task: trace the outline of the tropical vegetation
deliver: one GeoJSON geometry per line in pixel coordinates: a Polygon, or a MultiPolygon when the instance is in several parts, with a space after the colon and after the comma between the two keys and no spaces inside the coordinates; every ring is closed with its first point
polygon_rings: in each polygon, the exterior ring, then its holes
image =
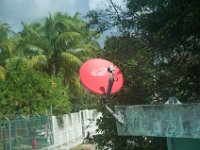
{"type": "Polygon", "coordinates": [[[0,22],[0,115],[3,116],[11,114],[24,114],[33,115],[36,113],[44,113],[52,108],[53,114],[61,114],[86,108],[95,106],[103,115],[98,121],[98,130],[101,134],[95,136],[94,141],[99,149],[130,150],[163,150],[167,149],[166,138],[140,137],[121,137],[117,135],[116,125],[113,117],[105,110],[101,104],[97,104],[93,101],[96,97],[85,91],[80,83],[78,75],[78,70],[83,61],[101,55],[103,58],[108,59],[118,65],[124,76],[124,85],[121,91],[111,97],[107,103],[112,109],[116,105],[153,104],[154,102],[163,103],[171,96],[176,96],[181,102],[185,103],[200,102],[200,96],[199,78],[200,70],[200,21],[199,17],[200,11],[200,2],[195,0],[186,1],[182,0],[175,0],[171,1],[167,0],[158,1],[134,0],[125,0],[126,8],[119,6],[111,0],[110,1],[110,7],[103,10],[91,11],[87,14],[87,25],[77,14],[70,16],[66,14],[58,13],[49,16],[40,21],[28,24],[23,22],[23,29],[18,33],[13,32],[8,24],[0,22]],[[99,46],[96,41],[96,37],[105,31],[111,31],[116,33],[108,36],[105,41],[103,50],[99,51],[99,46]]]}
{"type": "Polygon", "coordinates": [[[96,32],[87,26],[87,24],[80,17],[78,13],[73,16],[69,16],[68,14],[56,13],[45,18],[37,22],[27,23],[22,23],[23,29],[16,34],[7,23],[0,22],[0,105],[1,109],[0,116],[8,116],[16,114],[31,115],[49,112],[51,107],[52,114],[63,114],[72,111],[74,111],[85,108],[86,102],[90,97],[90,96],[87,92],[88,99],[85,99],[84,91],[79,80],[78,74],[79,68],[83,61],[93,57],[97,57],[99,53],[99,46],[96,40],[96,32]]]}

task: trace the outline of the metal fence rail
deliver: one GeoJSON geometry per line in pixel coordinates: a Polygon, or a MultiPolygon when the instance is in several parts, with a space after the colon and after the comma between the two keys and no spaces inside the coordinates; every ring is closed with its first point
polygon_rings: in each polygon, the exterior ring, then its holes
{"type": "Polygon", "coordinates": [[[52,144],[53,144],[53,137],[51,129],[51,124],[49,120],[48,116],[39,116],[35,117],[27,118],[19,117],[14,120],[6,120],[0,121],[0,150],[25,150],[40,149],[46,147],[47,147],[52,144]]]}
{"type": "Polygon", "coordinates": [[[83,142],[83,141],[86,136],[96,134],[96,130],[97,128],[96,123],[96,119],[102,115],[95,110],[89,110],[85,109],[75,113],[72,113],[61,116],[54,116],[50,117],[46,116],[38,116],[29,118],[21,117],[14,119],[10,120],[8,119],[0,120],[0,150],[40,150],[38,149],[45,150],[56,149],[60,148],[67,149],[74,147],[83,142]]]}

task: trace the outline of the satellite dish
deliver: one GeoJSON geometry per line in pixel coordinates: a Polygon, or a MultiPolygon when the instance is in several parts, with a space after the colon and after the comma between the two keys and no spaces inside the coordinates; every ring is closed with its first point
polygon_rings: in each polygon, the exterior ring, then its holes
{"type": "Polygon", "coordinates": [[[82,65],[79,71],[80,77],[81,82],[91,91],[97,94],[104,95],[106,95],[108,91],[110,93],[108,94],[113,94],[117,92],[122,88],[123,82],[123,76],[121,72],[118,67],[111,62],[107,60],[97,58],[86,61],[83,65],[82,65]],[[112,82],[111,80],[111,85],[110,87],[109,83],[112,78],[113,80],[112,82]]]}
{"type": "Polygon", "coordinates": [[[123,84],[123,76],[121,72],[118,67],[111,62],[107,60],[97,58],[86,61],[83,65],[82,65],[79,71],[80,77],[81,82],[91,91],[97,94],[103,95],[101,99],[100,100],[103,105],[107,110],[109,112],[110,112],[113,117],[120,123],[124,124],[124,120],[122,115],[120,114],[116,114],[105,102],[105,100],[111,95],[109,94],[113,94],[117,92],[122,88],[123,84]]]}

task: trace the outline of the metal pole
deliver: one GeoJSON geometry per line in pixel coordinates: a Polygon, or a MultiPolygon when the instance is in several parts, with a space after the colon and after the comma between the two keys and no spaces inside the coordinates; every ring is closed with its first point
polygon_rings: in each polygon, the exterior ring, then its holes
{"type": "Polygon", "coordinates": [[[105,101],[110,95],[114,81],[113,73],[114,71],[114,67],[112,66],[111,65],[108,69],[108,70],[110,74],[109,81],[107,82],[109,82],[107,91],[105,95],[106,96],[103,96],[100,100],[102,104],[118,122],[124,124],[123,115],[114,113],[114,112],[105,102],[105,101]]]}

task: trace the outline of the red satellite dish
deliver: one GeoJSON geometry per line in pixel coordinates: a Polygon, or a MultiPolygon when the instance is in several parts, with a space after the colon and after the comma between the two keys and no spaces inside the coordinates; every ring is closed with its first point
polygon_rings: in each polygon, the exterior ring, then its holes
{"type": "Polygon", "coordinates": [[[80,77],[81,82],[91,91],[98,94],[103,95],[105,95],[106,94],[108,89],[109,81],[111,74],[108,70],[109,66],[110,68],[111,66],[114,71],[112,73],[114,80],[110,94],[113,94],[120,90],[123,84],[123,76],[121,72],[118,67],[111,62],[107,60],[101,59],[95,58],[97,59],[92,59],[85,62],[81,67],[79,71],[80,77]]]}

